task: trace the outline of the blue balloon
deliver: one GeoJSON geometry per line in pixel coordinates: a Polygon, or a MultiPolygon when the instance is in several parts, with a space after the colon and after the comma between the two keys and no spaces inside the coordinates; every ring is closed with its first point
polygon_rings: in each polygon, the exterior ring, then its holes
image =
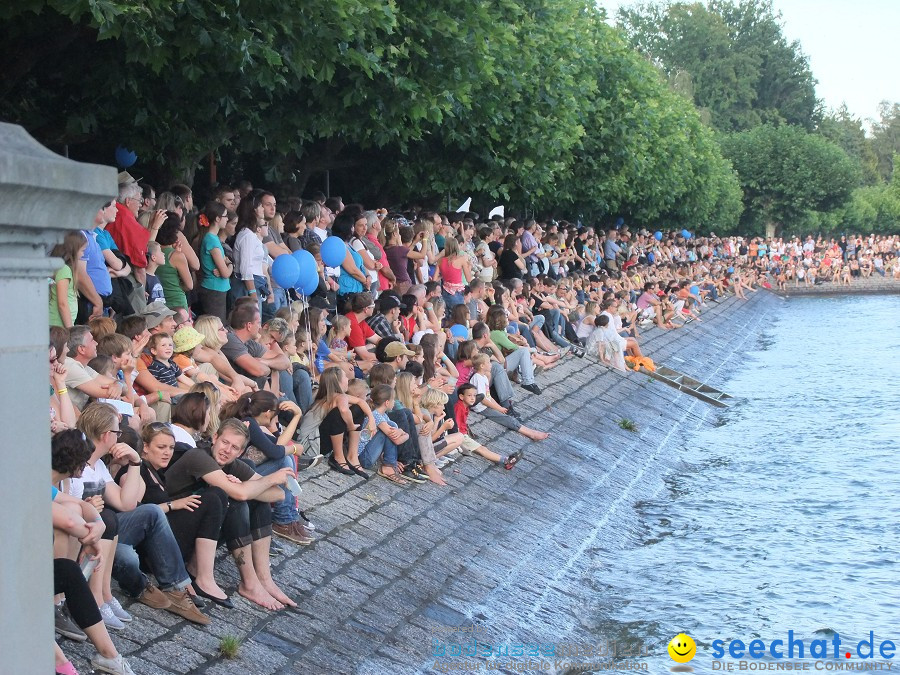
{"type": "Polygon", "coordinates": [[[467,327],[463,325],[459,324],[455,324],[451,326],[450,331],[452,336],[466,340],[469,338],[469,331],[467,327]]]}
{"type": "Polygon", "coordinates": [[[684,229],[681,232],[682,236],[686,239],[689,239],[690,237],[690,233],[688,230],[684,229]]]}
{"type": "Polygon", "coordinates": [[[308,295],[317,288],[319,279],[318,274],[317,264],[313,255],[308,251],[302,249],[292,253],[292,256],[298,261],[299,267],[299,275],[294,287],[305,295],[308,295]],[[305,290],[312,288],[308,292],[305,290]]]}
{"type": "Polygon", "coordinates": [[[137,154],[122,146],[118,146],[115,151],[115,157],[118,168],[127,168],[133,165],[137,159],[137,154]]]}
{"type": "Polygon", "coordinates": [[[271,273],[273,278],[281,288],[290,288],[294,286],[300,274],[300,266],[296,259],[292,256],[287,254],[282,254],[275,259],[272,265],[271,273]]]}
{"type": "Polygon", "coordinates": [[[346,246],[343,240],[335,236],[330,236],[322,243],[320,253],[322,259],[326,266],[333,267],[339,267],[343,262],[346,256],[346,246]]]}
{"type": "Polygon", "coordinates": [[[302,296],[310,296],[318,289],[319,281],[318,274],[313,277],[302,279],[298,282],[295,288],[302,296]]]}
{"type": "Polygon", "coordinates": [[[661,231],[656,231],[654,234],[654,236],[657,241],[661,241],[663,237],[663,235],[661,231]]]}
{"type": "Polygon", "coordinates": [[[615,226],[617,228],[618,228],[624,224],[624,218],[620,217],[616,219],[615,226]]]}

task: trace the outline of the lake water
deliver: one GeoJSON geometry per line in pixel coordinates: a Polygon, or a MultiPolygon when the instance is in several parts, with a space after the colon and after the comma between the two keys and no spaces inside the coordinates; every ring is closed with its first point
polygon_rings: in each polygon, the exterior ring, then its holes
{"type": "MultiPolygon", "coordinates": [[[[806,643],[840,633],[843,646],[850,645],[856,663],[856,643],[874,630],[876,643],[889,637],[900,646],[900,478],[900,431],[900,295],[789,299],[775,313],[760,343],[724,389],[740,399],[720,415],[717,427],[701,430],[690,447],[681,448],[681,468],[667,479],[666,488],[654,500],[638,504],[640,543],[626,551],[608,552],[596,561],[598,579],[607,590],[598,601],[597,635],[657,646],[649,660],[650,672],[666,672],[673,664],[664,647],[675,634],[685,631],[697,641],[697,656],[690,664],[696,672],[712,672],[711,642],[716,639],[764,640],[785,639],[789,630],[806,643]]],[[[894,669],[900,669],[900,657],[894,657],[894,669]]]]}

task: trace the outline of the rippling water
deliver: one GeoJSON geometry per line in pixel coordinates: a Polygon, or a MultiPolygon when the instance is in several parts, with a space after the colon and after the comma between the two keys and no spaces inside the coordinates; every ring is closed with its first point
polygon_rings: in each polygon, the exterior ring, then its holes
{"type": "Polygon", "coordinates": [[[638,505],[640,542],[629,550],[605,553],[597,561],[596,586],[601,589],[595,632],[607,639],[631,640],[657,646],[649,671],[664,672],[672,665],[664,646],[677,632],[688,632],[698,643],[698,655],[691,663],[696,673],[711,671],[710,643],[715,639],[783,639],[790,629],[807,643],[834,630],[854,645],[873,629],[878,640],[890,638],[900,643],[900,474],[896,471],[900,439],[900,296],[859,297],[791,299],[775,312],[760,344],[724,388],[741,400],[721,415],[716,427],[700,431],[693,446],[680,449],[681,463],[656,500],[638,505]]]}

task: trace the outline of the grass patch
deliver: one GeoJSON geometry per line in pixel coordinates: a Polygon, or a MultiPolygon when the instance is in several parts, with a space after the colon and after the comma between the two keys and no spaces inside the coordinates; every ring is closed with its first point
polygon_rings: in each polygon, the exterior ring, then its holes
{"type": "Polygon", "coordinates": [[[624,430],[635,432],[637,431],[637,426],[634,421],[626,418],[623,418],[618,421],[618,426],[624,430]]]}
{"type": "Polygon", "coordinates": [[[219,653],[223,658],[230,659],[236,658],[238,654],[241,642],[240,638],[233,636],[225,636],[220,639],[219,649],[218,647],[219,653]]]}

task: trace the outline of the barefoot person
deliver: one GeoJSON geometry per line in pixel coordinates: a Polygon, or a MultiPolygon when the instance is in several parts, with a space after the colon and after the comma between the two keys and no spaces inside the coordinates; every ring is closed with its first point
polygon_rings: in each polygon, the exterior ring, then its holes
{"type": "Polygon", "coordinates": [[[248,427],[238,419],[230,418],[222,422],[210,449],[192,448],[166,470],[166,488],[172,499],[178,499],[193,494],[202,494],[210,486],[221,489],[229,498],[221,534],[235,560],[241,579],[238,591],[240,595],[266,609],[273,610],[296,605],[275,583],[271,576],[269,555],[272,532],[272,510],[270,504],[283,499],[284,493],[281,487],[294,472],[284,467],[267,476],[258,475],[247,463],[239,460],[245,449],[249,436],[248,427]]]}

